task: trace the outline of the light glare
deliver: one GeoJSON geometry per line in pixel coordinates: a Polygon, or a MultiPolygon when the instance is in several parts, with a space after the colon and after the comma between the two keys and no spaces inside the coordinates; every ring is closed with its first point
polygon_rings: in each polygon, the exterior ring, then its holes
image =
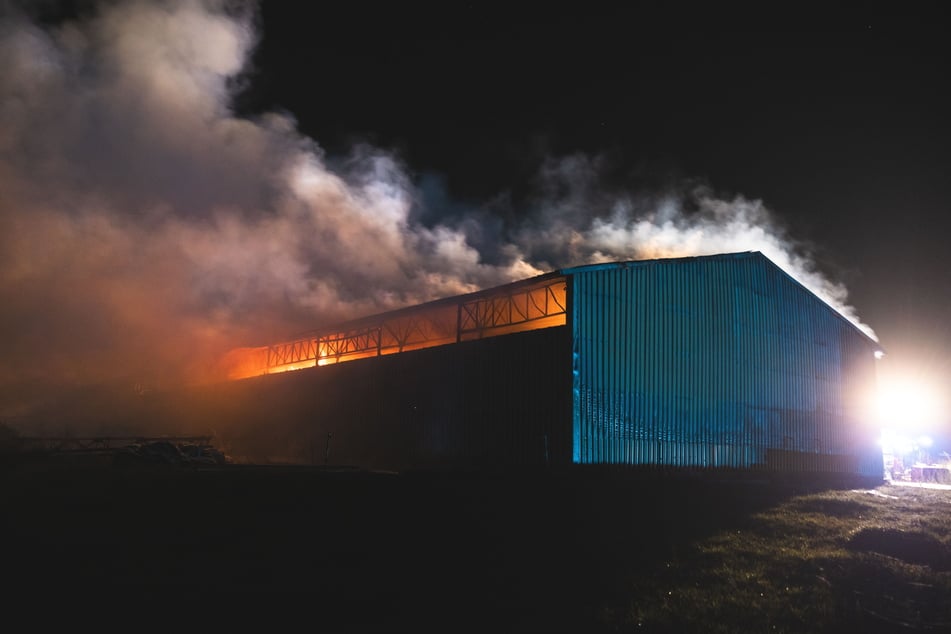
{"type": "Polygon", "coordinates": [[[940,405],[936,396],[927,386],[921,383],[906,381],[885,385],[880,387],[877,395],[876,414],[880,424],[886,428],[911,429],[932,425],[940,417],[940,405]]]}

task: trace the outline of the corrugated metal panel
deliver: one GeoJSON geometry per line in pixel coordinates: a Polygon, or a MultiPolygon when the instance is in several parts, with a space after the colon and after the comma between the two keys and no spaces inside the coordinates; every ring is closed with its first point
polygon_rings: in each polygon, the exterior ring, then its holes
{"type": "Polygon", "coordinates": [[[881,454],[874,442],[878,432],[861,421],[860,397],[874,385],[874,343],[759,253],[751,253],[576,269],[571,272],[570,294],[573,358],[573,461],[580,463],[616,463],[835,471],[875,476],[882,473],[881,454]]]}

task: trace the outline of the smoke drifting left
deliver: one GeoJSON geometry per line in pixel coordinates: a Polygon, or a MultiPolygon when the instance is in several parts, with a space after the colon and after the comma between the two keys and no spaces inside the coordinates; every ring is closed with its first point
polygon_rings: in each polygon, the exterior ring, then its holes
{"type": "Polygon", "coordinates": [[[295,132],[293,120],[276,113],[254,121],[236,119],[229,110],[229,80],[240,72],[254,41],[249,12],[225,13],[220,2],[111,2],[87,19],[43,29],[23,14],[6,14],[0,34],[0,285],[0,381],[7,389],[0,415],[12,415],[27,405],[9,397],[29,385],[57,386],[112,381],[151,382],[200,377],[213,369],[208,362],[233,345],[264,342],[330,320],[463,291],[535,272],[525,268],[481,267],[465,239],[448,228],[412,226],[408,219],[414,193],[396,160],[367,147],[355,150],[344,173],[327,170],[318,147],[295,132]]]}
{"type": "Polygon", "coordinates": [[[264,344],[326,323],[527,277],[555,267],[600,260],[759,249],[853,320],[842,288],[817,273],[809,258],[787,239],[758,201],[718,199],[705,189],[690,188],[649,197],[605,194],[598,189],[597,159],[576,156],[552,160],[541,168],[537,200],[511,227],[482,222],[475,212],[441,216],[438,210],[419,211],[423,196],[397,158],[373,147],[359,146],[332,170],[318,145],[297,132],[291,116],[271,113],[253,120],[235,117],[230,105],[234,86],[255,43],[253,11],[214,0],[144,1],[102,4],[94,14],[50,27],[8,8],[0,25],[0,312],[0,418],[22,416],[63,388],[97,385],[147,386],[217,378],[215,360],[231,347],[264,344]]]}

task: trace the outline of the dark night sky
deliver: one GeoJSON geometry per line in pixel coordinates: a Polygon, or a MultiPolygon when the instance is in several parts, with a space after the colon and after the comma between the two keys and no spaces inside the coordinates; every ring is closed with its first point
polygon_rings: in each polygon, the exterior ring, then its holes
{"type": "Polygon", "coordinates": [[[785,222],[792,237],[811,245],[824,272],[847,285],[860,317],[876,330],[887,352],[885,372],[915,374],[945,390],[951,385],[951,251],[945,245],[951,224],[951,93],[947,64],[951,47],[937,15],[887,15],[868,12],[706,15],[648,8],[602,8],[586,3],[557,13],[487,7],[477,3],[421,8],[403,5],[384,10],[357,5],[323,7],[305,12],[290,3],[265,2],[260,16],[263,32],[239,107],[247,113],[282,107],[295,115],[302,130],[332,153],[364,140],[398,152],[414,174],[442,174],[453,198],[479,202],[506,191],[517,204],[545,156],[582,152],[607,156],[608,180],[632,189],[683,178],[704,180],[718,192],[760,199],[785,222]]]}

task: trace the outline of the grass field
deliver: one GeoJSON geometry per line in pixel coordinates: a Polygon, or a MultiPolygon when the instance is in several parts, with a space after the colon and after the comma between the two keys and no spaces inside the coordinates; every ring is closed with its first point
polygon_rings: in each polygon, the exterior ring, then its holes
{"type": "Polygon", "coordinates": [[[239,466],[206,470],[21,463],[5,465],[0,475],[6,579],[16,581],[7,607],[26,601],[145,606],[165,610],[198,605],[224,623],[250,612],[267,613],[278,631],[282,619],[318,631],[835,632],[951,631],[951,491],[897,486],[850,490],[786,482],[592,470],[534,473],[369,473],[345,469],[239,466]]]}

